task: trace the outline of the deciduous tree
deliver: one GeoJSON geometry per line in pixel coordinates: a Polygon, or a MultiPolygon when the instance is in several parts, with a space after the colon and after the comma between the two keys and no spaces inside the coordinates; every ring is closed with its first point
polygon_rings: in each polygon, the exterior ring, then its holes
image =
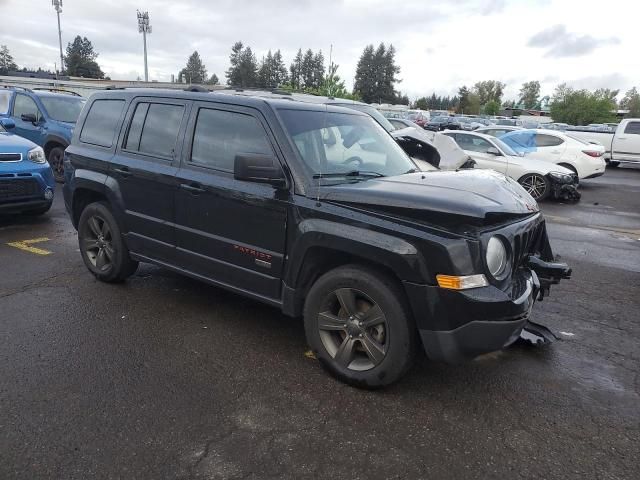
{"type": "Polygon", "coordinates": [[[531,81],[523,83],[523,84],[520,90],[520,95],[519,100],[523,105],[525,109],[531,109],[538,108],[540,103],[539,99],[541,86],[539,81],[531,81]]]}

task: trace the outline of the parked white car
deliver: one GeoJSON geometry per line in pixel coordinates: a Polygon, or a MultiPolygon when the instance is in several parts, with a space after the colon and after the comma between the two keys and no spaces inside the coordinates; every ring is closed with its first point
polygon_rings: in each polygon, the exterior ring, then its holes
{"type": "Polygon", "coordinates": [[[620,162],[631,163],[640,163],[640,119],[624,119],[615,129],[615,133],[611,133],[595,131],[580,131],[568,130],[566,133],[576,138],[589,142],[596,142],[603,145],[605,149],[604,157],[611,166],[617,166],[620,162]]]}
{"type": "Polygon", "coordinates": [[[482,127],[477,129],[476,132],[485,134],[490,135],[495,137],[499,137],[504,134],[511,132],[511,131],[522,130],[522,127],[517,126],[499,125],[491,125],[493,126],[482,127]]]}
{"type": "Polygon", "coordinates": [[[605,148],[601,145],[586,142],[573,136],[568,132],[540,129],[524,129],[502,135],[498,138],[520,154],[524,154],[529,158],[541,160],[561,165],[573,171],[581,179],[595,178],[604,174],[606,165],[604,158],[605,148]]]}
{"type": "Polygon", "coordinates": [[[492,169],[508,176],[520,183],[535,200],[541,201],[550,196],[554,198],[579,199],[580,195],[576,188],[578,181],[577,177],[571,170],[555,164],[520,155],[499,139],[489,135],[474,132],[452,131],[445,131],[444,134],[454,139],[460,148],[476,162],[476,168],[492,169]]]}

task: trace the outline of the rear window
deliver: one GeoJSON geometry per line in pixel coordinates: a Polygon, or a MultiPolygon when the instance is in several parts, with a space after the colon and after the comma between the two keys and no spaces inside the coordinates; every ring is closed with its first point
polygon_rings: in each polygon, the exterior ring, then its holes
{"type": "Polygon", "coordinates": [[[627,134],[636,134],[640,135],[640,122],[635,121],[633,122],[629,122],[625,129],[624,133],[627,134]]]}
{"type": "Polygon", "coordinates": [[[9,91],[3,91],[5,92],[0,91],[0,114],[5,114],[9,111],[9,107],[10,93],[9,91]]]}
{"type": "Polygon", "coordinates": [[[131,122],[124,149],[145,154],[169,159],[173,157],[176,142],[184,111],[184,105],[178,105],[142,102],[137,105],[131,122]]]}
{"type": "Polygon", "coordinates": [[[205,108],[201,108],[198,113],[193,140],[191,159],[192,163],[224,171],[231,172],[234,168],[235,156],[241,153],[255,153],[269,155],[273,154],[269,141],[264,130],[258,121],[250,115],[234,112],[224,111],[205,108]]]}
{"type": "Polygon", "coordinates": [[[113,145],[113,141],[116,130],[119,125],[119,120],[122,113],[125,101],[120,99],[111,99],[107,100],[97,100],[91,105],[90,110],[85,120],[80,137],[81,142],[109,148],[113,145]]]}

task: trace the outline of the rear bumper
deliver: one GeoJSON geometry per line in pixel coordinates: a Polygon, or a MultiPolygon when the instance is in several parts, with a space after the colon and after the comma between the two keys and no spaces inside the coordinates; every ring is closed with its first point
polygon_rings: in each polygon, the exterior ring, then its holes
{"type": "Polygon", "coordinates": [[[414,312],[423,312],[416,319],[425,350],[429,359],[451,363],[459,363],[482,354],[502,349],[515,341],[525,325],[540,290],[540,283],[535,271],[523,270],[509,293],[492,286],[462,291],[447,290],[437,287],[409,284],[405,284],[414,312]]]}

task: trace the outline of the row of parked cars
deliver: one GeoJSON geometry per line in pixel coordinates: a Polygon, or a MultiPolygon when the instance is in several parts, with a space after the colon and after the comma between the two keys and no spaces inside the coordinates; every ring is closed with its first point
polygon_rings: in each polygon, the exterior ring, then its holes
{"type": "MultiPolygon", "coordinates": [[[[537,342],[552,338],[548,331],[527,318],[535,301],[572,272],[565,264],[555,262],[538,204],[515,179],[488,169],[476,169],[455,137],[412,127],[398,129],[368,105],[340,99],[264,91],[208,91],[196,87],[186,91],[154,89],[116,89],[93,94],[81,111],[64,156],[64,203],[78,235],[80,255],[88,270],[102,282],[121,282],[134,273],[140,262],[150,262],[282,309],[284,314],[303,317],[307,340],[321,365],[337,378],[357,387],[378,388],[396,381],[406,372],[421,347],[431,359],[456,363],[510,345],[524,331],[537,342]]],[[[46,148],[32,147],[36,153],[21,160],[37,165],[36,157],[44,158],[46,148]]],[[[11,118],[3,122],[12,131],[11,118]]],[[[2,134],[13,141],[16,135],[2,134]]]]}

